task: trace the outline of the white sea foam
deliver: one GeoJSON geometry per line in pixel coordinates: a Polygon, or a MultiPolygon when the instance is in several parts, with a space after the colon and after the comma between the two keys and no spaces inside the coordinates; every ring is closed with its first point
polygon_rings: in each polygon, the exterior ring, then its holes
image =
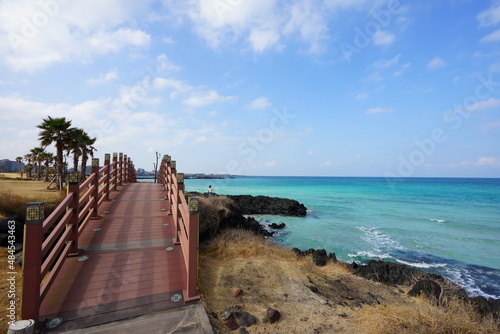
{"type": "Polygon", "coordinates": [[[426,269],[431,268],[437,268],[444,267],[447,265],[443,263],[438,263],[432,264],[420,262],[412,262],[401,260],[396,258],[396,261],[402,264],[413,267],[426,269]]]}
{"type": "Polygon", "coordinates": [[[440,219],[430,219],[430,221],[434,221],[439,223],[443,223],[447,221],[446,220],[440,219]]]}
{"type": "Polygon", "coordinates": [[[365,234],[361,238],[365,241],[373,246],[374,250],[378,253],[380,253],[384,251],[396,249],[397,250],[402,250],[405,248],[397,241],[392,239],[386,235],[376,228],[373,227],[369,228],[361,226],[362,227],[356,227],[365,234]]]}
{"type": "Polygon", "coordinates": [[[368,251],[359,251],[358,253],[352,254],[353,253],[348,254],[349,257],[354,258],[362,257],[365,258],[375,258],[384,259],[393,258],[392,256],[386,253],[376,253],[368,251]]]}
{"type": "Polygon", "coordinates": [[[472,297],[483,296],[481,297],[497,299],[500,297],[499,296],[491,295],[482,291],[477,285],[476,281],[472,275],[466,271],[453,267],[447,267],[446,270],[451,280],[459,285],[466,290],[468,294],[472,297]]]}

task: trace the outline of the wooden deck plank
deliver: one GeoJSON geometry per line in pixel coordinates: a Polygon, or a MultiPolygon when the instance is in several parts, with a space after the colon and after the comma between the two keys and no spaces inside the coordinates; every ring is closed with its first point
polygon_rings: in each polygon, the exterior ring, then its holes
{"type": "Polygon", "coordinates": [[[99,213],[100,219],[91,221],[80,236],[79,243],[83,255],[88,256],[88,260],[81,262],[76,258],[68,258],[41,306],[41,316],[63,315],[79,326],[86,324],[94,325],[132,314],[139,315],[155,310],[162,310],[183,305],[183,302],[173,303],[168,299],[172,293],[184,289],[187,281],[182,251],[179,245],[174,246],[175,230],[173,222],[166,209],[168,202],[163,199],[163,193],[159,184],[127,184],[111,197],[113,201],[103,205],[99,213]],[[166,247],[173,247],[172,251],[167,251],[166,247]],[[94,227],[102,230],[94,231],[94,227]]]}

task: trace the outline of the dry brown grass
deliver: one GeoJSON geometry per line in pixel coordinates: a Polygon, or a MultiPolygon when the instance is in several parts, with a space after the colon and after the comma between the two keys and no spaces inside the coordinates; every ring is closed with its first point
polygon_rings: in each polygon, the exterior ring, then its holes
{"type": "Polygon", "coordinates": [[[200,196],[198,197],[200,209],[200,235],[209,236],[213,236],[219,231],[219,227],[221,219],[227,218],[236,208],[234,201],[224,196],[218,196],[210,198],[200,196]]]}
{"type": "Polygon", "coordinates": [[[459,334],[463,333],[476,334],[487,334],[499,333],[498,323],[495,322],[492,317],[486,318],[482,318],[475,312],[471,306],[457,300],[448,303],[446,307],[438,307],[433,305],[423,297],[413,299],[414,303],[407,305],[393,305],[373,306],[365,307],[357,311],[355,315],[360,326],[369,334],[398,334],[405,333],[412,334],[416,333],[435,334],[459,334]]]}
{"type": "MultiPolygon", "coordinates": [[[[24,218],[26,209],[26,203],[33,202],[45,202],[46,216],[56,207],[66,194],[64,191],[53,191],[46,190],[47,183],[40,181],[29,181],[5,180],[0,180],[0,218],[10,215],[18,215],[24,218]]],[[[9,288],[7,279],[10,275],[6,274],[13,271],[8,266],[8,253],[6,248],[0,248],[0,332],[5,333],[8,328],[7,308],[9,304],[8,294],[9,288]]],[[[22,267],[16,264],[16,301],[18,320],[20,319],[20,297],[22,294],[22,267]]]]}
{"type": "Polygon", "coordinates": [[[268,242],[262,237],[247,231],[231,229],[224,232],[201,250],[200,261],[199,284],[203,302],[209,312],[212,323],[223,333],[229,333],[223,322],[213,316],[213,313],[220,314],[227,306],[240,305],[258,319],[259,323],[249,329],[251,333],[359,333],[352,323],[342,315],[353,311],[348,307],[329,304],[325,298],[311,291],[312,280],[319,285],[323,270],[329,270],[342,276],[345,268],[331,263],[327,269],[314,266],[310,258],[299,258],[290,250],[268,242]],[[263,318],[268,307],[272,307],[282,312],[282,320],[274,324],[264,323],[263,318]],[[237,289],[242,289],[243,293],[237,297],[233,296],[237,289]]]}
{"type": "Polygon", "coordinates": [[[0,219],[11,214],[16,214],[24,217],[26,208],[26,203],[33,202],[45,202],[47,212],[54,208],[66,195],[66,191],[50,190],[46,190],[47,182],[39,181],[0,180],[0,219]]]}
{"type": "Polygon", "coordinates": [[[250,333],[428,333],[498,333],[498,326],[492,319],[482,319],[468,306],[455,302],[450,302],[447,308],[435,306],[423,298],[413,298],[406,295],[409,288],[403,286],[391,287],[353,275],[344,263],[330,263],[324,267],[315,266],[310,257],[299,258],[290,250],[271,243],[262,237],[244,230],[228,230],[201,248],[199,282],[203,302],[208,312],[212,324],[223,333],[231,333],[220,318],[220,314],[227,306],[240,305],[259,320],[258,324],[249,328],[250,333]],[[269,324],[262,321],[268,307],[272,307],[282,312],[282,320],[275,324],[269,324]],[[244,291],[239,297],[234,297],[234,292],[240,288],[244,291]],[[315,293],[310,288],[315,287],[315,293]]]}

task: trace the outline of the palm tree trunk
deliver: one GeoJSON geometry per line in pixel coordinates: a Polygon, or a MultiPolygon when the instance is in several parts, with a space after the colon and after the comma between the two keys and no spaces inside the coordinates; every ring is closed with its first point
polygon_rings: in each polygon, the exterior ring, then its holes
{"type": "Polygon", "coordinates": [[[81,178],[82,182],[86,179],[86,166],[88,158],[87,154],[83,153],[85,154],[82,154],[81,174],[81,178]]]}
{"type": "Polygon", "coordinates": [[[78,163],[79,157],[78,155],[74,153],[73,156],[73,166],[74,172],[77,172],[78,170],[78,163]]]}
{"type": "Polygon", "coordinates": [[[57,179],[58,189],[61,190],[63,189],[63,143],[58,142],[57,144],[56,142],[57,158],[57,179]]]}
{"type": "Polygon", "coordinates": [[[49,168],[47,163],[46,162],[45,166],[44,181],[47,182],[48,180],[48,168],[49,168]]]}

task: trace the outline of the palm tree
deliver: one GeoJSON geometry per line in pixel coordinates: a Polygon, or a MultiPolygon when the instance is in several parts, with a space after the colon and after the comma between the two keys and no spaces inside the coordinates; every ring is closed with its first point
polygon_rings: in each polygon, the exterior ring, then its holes
{"type": "Polygon", "coordinates": [[[70,135],[71,139],[66,148],[67,150],[68,156],[71,152],[73,155],[73,168],[74,172],[78,172],[78,163],[79,159],[82,154],[82,147],[84,144],[85,136],[86,132],[82,129],[77,128],[72,130],[70,135]]]}
{"type": "Polygon", "coordinates": [[[26,173],[28,178],[32,177],[31,176],[31,173],[33,166],[31,163],[31,161],[33,158],[33,157],[32,153],[28,153],[24,155],[24,159],[27,163],[28,164],[24,166],[23,169],[26,173]],[[29,169],[24,167],[31,166],[31,168],[29,169]]]}
{"type": "Polygon", "coordinates": [[[86,177],[86,166],[89,155],[93,158],[93,155],[96,150],[92,145],[95,143],[96,139],[94,136],[94,138],[90,137],[87,133],[83,131],[83,133],[81,143],[82,160],[81,165],[81,178],[83,181],[86,177]]]}
{"type": "Polygon", "coordinates": [[[15,158],[17,159],[15,159],[18,165],[18,171],[21,175],[21,179],[23,178],[23,174],[24,174],[21,164],[23,159],[23,157],[19,156],[17,157],[15,158]]]}
{"type": "Polygon", "coordinates": [[[36,126],[43,131],[39,131],[39,139],[44,147],[54,143],[56,147],[56,174],[58,178],[57,182],[59,190],[63,190],[63,153],[65,146],[69,141],[69,135],[72,129],[71,126],[71,121],[66,119],[65,117],[55,118],[48,116],[48,118],[43,120],[41,124],[36,126]]]}
{"type": "Polygon", "coordinates": [[[44,181],[48,181],[49,169],[50,164],[52,164],[54,160],[54,156],[52,153],[48,152],[44,152],[42,155],[44,163],[45,169],[44,177],[44,181]]]}
{"type": "Polygon", "coordinates": [[[18,171],[19,173],[22,169],[21,164],[22,163],[23,157],[21,157],[19,156],[15,158],[15,160],[18,164],[18,171]]]}
{"type": "Polygon", "coordinates": [[[33,158],[32,158],[35,164],[36,176],[32,179],[35,180],[39,180],[41,177],[41,165],[43,161],[43,157],[42,154],[46,152],[44,148],[40,147],[36,147],[30,150],[31,155],[32,153],[33,158]]]}

